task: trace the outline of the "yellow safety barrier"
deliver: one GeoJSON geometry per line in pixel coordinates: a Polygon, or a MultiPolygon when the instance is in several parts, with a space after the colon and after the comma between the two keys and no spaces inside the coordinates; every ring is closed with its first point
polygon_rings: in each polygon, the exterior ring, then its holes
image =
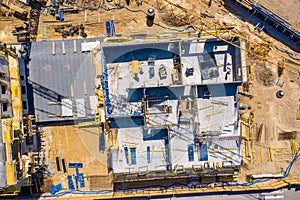
{"type": "Polygon", "coordinates": [[[273,162],[274,160],[273,152],[271,151],[273,151],[271,147],[268,148],[269,160],[273,162]]]}
{"type": "Polygon", "coordinates": [[[221,150],[239,150],[236,148],[221,148],[221,150]]]}
{"type": "Polygon", "coordinates": [[[298,150],[297,145],[295,140],[291,140],[290,143],[291,147],[292,155],[294,155],[298,154],[298,150]]]}
{"type": "Polygon", "coordinates": [[[20,190],[19,188],[15,188],[11,189],[13,188],[7,188],[9,189],[5,189],[3,193],[0,194],[0,197],[17,196],[19,194],[20,190]]]}
{"type": "Polygon", "coordinates": [[[11,163],[6,162],[6,175],[7,185],[11,185],[16,184],[16,161],[12,161],[11,163]]]}
{"type": "Polygon", "coordinates": [[[247,132],[247,128],[245,124],[241,123],[241,127],[242,135],[243,137],[247,137],[248,136],[247,132]]]}
{"type": "Polygon", "coordinates": [[[260,160],[261,164],[263,161],[262,148],[261,146],[260,148],[260,160]]]}
{"type": "Polygon", "coordinates": [[[100,125],[100,122],[99,121],[92,121],[88,122],[81,122],[77,125],[80,127],[96,126],[100,125]]]}
{"type": "Polygon", "coordinates": [[[297,115],[296,119],[299,120],[300,120],[300,105],[298,105],[297,114],[297,115]]]}

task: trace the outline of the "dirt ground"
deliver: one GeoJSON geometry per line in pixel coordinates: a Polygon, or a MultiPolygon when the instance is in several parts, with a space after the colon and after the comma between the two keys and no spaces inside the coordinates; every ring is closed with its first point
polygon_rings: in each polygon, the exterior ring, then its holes
{"type": "MultiPolygon", "coordinates": [[[[114,19],[115,23],[115,26],[117,34],[125,33],[126,34],[130,34],[130,32],[134,32],[147,29],[145,14],[141,12],[133,13],[125,9],[118,10],[108,11],[101,10],[95,11],[91,11],[81,12],[79,14],[65,13],[65,24],[70,22],[73,26],[83,24],[88,37],[98,37],[101,35],[106,35],[105,30],[105,21],[114,19]],[[85,19],[85,14],[86,16],[86,22],[85,19]]],[[[48,23],[49,20],[55,20],[52,16],[46,15],[48,16],[42,15],[41,18],[41,23],[39,27],[46,26],[47,32],[47,39],[62,39],[61,34],[54,32],[54,27],[59,25],[62,23],[51,22],[53,23],[48,23]]],[[[138,8],[134,5],[130,6],[130,8],[135,10],[137,9],[146,10],[150,7],[145,4],[138,8]]],[[[149,32],[156,32],[159,27],[154,27],[146,30],[149,32]]],[[[74,37],[69,37],[66,39],[74,39],[79,37],[75,35],[74,37]]],[[[107,6],[111,8],[114,6],[111,4],[107,6]]]]}
{"type": "MultiPolygon", "coordinates": [[[[54,32],[54,27],[64,24],[78,25],[83,24],[88,37],[97,37],[101,35],[105,35],[105,21],[114,19],[116,28],[117,34],[129,34],[133,32],[153,33],[158,32],[164,32],[168,30],[158,26],[147,27],[146,22],[146,16],[142,11],[147,12],[148,8],[153,7],[156,11],[155,22],[163,26],[180,29],[184,28],[186,24],[175,19],[174,18],[170,19],[169,11],[172,10],[170,6],[166,7],[161,11],[159,11],[156,1],[148,0],[148,3],[144,3],[138,7],[135,1],[132,0],[128,8],[140,12],[131,12],[126,9],[119,9],[110,11],[106,11],[102,9],[91,11],[81,12],[77,14],[65,13],[65,22],[57,22],[54,17],[50,15],[49,11],[47,12],[42,11],[40,19],[38,35],[38,40],[62,39],[61,33],[54,32]],[[42,29],[46,30],[46,34],[42,38],[42,29]]],[[[174,0],[173,2],[177,3],[182,6],[191,10],[195,13],[213,17],[210,20],[221,23],[223,22],[236,24],[237,29],[248,26],[236,17],[226,11],[225,13],[223,8],[217,0],[213,1],[212,5],[209,9],[205,0],[198,1],[192,0],[174,0]]],[[[274,0],[271,2],[267,0],[258,0],[257,2],[264,5],[277,14],[290,22],[294,28],[300,28],[300,22],[296,16],[300,9],[300,4],[298,0],[282,1],[284,0],[274,0]]],[[[5,17],[1,14],[0,19],[1,27],[5,27],[0,30],[0,41],[5,42],[16,42],[16,38],[11,32],[18,26],[25,25],[22,21],[13,17],[14,16],[5,17]]],[[[4,3],[9,2],[14,4],[29,11],[31,7],[18,3],[18,0],[3,0],[4,3]]],[[[86,2],[85,6],[96,7],[103,4],[104,0],[95,0],[88,4],[86,2]]],[[[109,3],[105,2],[108,8],[113,8],[114,6],[113,2],[109,3]]],[[[126,5],[124,0],[120,0],[120,6],[126,5]]],[[[77,0],[77,6],[80,8],[82,1],[77,0]]],[[[66,39],[74,39],[80,36],[75,36],[73,37],[69,37],[66,39]]],[[[200,24],[196,20],[194,24],[200,24]]]]}
{"type": "MultiPolygon", "coordinates": [[[[253,71],[253,80],[250,87],[249,93],[254,96],[251,100],[246,97],[240,96],[240,103],[245,103],[251,108],[250,110],[253,114],[253,123],[258,127],[262,126],[262,130],[260,139],[254,138],[252,145],[254,159],[250,162],[243,165],[240,175],[241,180],[244,180],[246,174],[282,174],[293,158],[291,150],[290,140],[295,138],[298,148],[300,147],[300,139],[299,135],[300,125],[300,121],[296,119],[297,106],[300,104],[300,78],[288,72],[285,72],[279,77],[277,71],[277,67],[269,65],[260,61],[249,61],[252,63],[253,71]],[[283,98],[276,98],[276,92],[281,89],[285,94],[283,98]],[[269,148],[273,148],[272,152],[274,157],[273,162],[270,158],[269,153],[269,148]],[[279,79],[284,83],[282,87],[275,85],[279,79]],[[295,131],[295,137],[289,137],[288,133],[295,131]],[[279,138],[279,134],[287,136],[283,139],[279,138]],[[260,155],[260,151],[262,151],[262,158],[260,155]]],[[[293,167],[290,178],[298,178],[300,171],[299,161],[297,161],[293,167]]]]}
{"type": "MultiPolygon", "coordinates": [[[[67,125],[65,126],[58,126],[44,127],[43,129],[45,132],[47,143],[47,159],[49,166],[49,170],[54,174],[48,181],[55,185],[61,182],[67,190],[67,182],[66,175],[76,175],[75,170],[76,169],[68,168],[68,163],[73,162],[78,162],[83,163],[83,168],[78,171],[84,174],[86,187],[81,190],[86,190],[95,186],[89,184],[89,177],[103,177],[101,183],[104,187],[102,188],[111,189],[111,179],[108,173],[107,160],[107,151],[100,152],[98,146],[99,136],[101,129],[97,127],[83,128],[79,127],[76,125],[67,125]],[[65,160],[67,167],[67,171],[65,174],[63,170],[59,171],[57,170],[56,161],[56,157],[58,157],[65,160]]],[[[49,185],[44,185],[44,191],[49,191],[49,185]]],[[[62,164],[61,167],[62,170],[62,164]]]]}
{"type": "Polygon", "coordinates": [[[300,28],[300,22],[299,17],[297,17],[300,13],[300,2],[297,0],[287,0],[289,1],[283,0],[271,0],[273,1],[267,0],[258,0],[257,3],[261,4],[268,8],[268,9],[272,11],[292,24],[295,28],[299,30],[300,28]]]}

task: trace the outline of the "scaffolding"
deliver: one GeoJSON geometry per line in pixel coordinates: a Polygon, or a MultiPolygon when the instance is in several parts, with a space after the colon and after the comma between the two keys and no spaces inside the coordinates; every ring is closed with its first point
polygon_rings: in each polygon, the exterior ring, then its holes
{"type": "Polygon", "coordinates": [[[23,177],[22,175],[18,177],[17,175],[20,170],[24,170],[23,166],[23,162],[21,156],[20,141],[22,137],[22,128],[23,116],[22,101],[20,79],[18,58],[15,48],[1,46],[0,48],[2,53],[1,58],[6,60],[5,64],[2,68],[1,74],[2,80],[0,81],[1,87],[1,124],[2,138],[0,138],[5,148],[4,150],[5,154],[5,177],[1,177],[1,180],[5,178],[5,182],[6,186],[3,188],[3,192],[0,193],[0,196],[8,196],[15,195],[21,190],[17,184],[23,177]]]}
{"type": "Polygon", "coordinates": [[[16,178],[16,162],[17,161],[13,160],[13,156],[12,144],[14,139],[13,136],[12,123],[12,119],[10,118],[6,118],[8,119],[2,119],[2,124],[1,122],[2,129],[3,143],[5,144],[6,152],[6,165],[5,163],[6,171],[6,183],[7,185],[11,185],[16,184],[17,179],[16,178]]]}
{"type": "Polygon", "coordinates": [[[14,130],[20,130],[21,128],[21,124],[23,120],[23,114],[22,99],[21,90],[20,77],[18,63],[18,59],[15,58],[9,55],[8,58],[9,69],[10,77],[10,85],[11,91],[12,105],[13,115],[13,119],[15,126],[14,125],[14,130]]]}

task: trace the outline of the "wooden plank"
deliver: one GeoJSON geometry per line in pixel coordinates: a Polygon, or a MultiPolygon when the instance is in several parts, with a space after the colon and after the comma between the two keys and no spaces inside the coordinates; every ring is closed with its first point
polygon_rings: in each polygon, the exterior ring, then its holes
{"type": "Polygon", "coordinates": [[[297,115],[296,119],[299,120],[300,120],[300,105],[299,103],[297,111],[297,115]]]}

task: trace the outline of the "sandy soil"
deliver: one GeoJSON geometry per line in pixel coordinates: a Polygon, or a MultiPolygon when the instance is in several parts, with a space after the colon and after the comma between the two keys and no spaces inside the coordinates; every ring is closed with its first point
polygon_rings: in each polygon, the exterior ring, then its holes
{"type": "MultiPolygon", "coordinates": [[[[240,103],[244,103],[251,107],[250,111],[254,114],[253,123],[257,124],[257,128],[261,125],[263,126],[260,140],[256,140],[255,136],[252,144],[253,154],[253,160],[247,164],[244,164],[241,169],[239,180],[242,182],[247,174],[259,174],[263,173],[268,174],[282,174],[293,158],[289,138],[285,140],[278,140],[279,133],[284,132],[289,132],[294,131],[298,132],[298,136],[296,139],[298,147],[300,139],[299,135],[300,125],[300,121],[296,119],[297,107],[300,103],[299,99],[300,95],[300,80],[297,76],[286,71],[279,77],[277,71],[277,66],[273,66],[265,62],[252,60],[248,59],[248,64],[251,64],[253,68],[253,81],[252,79],[249,93],[253,94],[253,99],[250,100],[249,98],[240,96],[240,103]],[[278,150],[273,150],[274,160],[271,162],[268,151],[268,148],[285,148],[278,150]],[[282,98],[277,98],[275,93],[279,90],[283,90],[286,95],[282,98]],[[282,80],[284,83],[282,87],[275,85],[278,79],[282,80]],[[260,150],[262,149],[262,161],[261,163],[260,150]]],[[[297,161],[293,168],[290,178],[297,178],[300,172],[300,168],[297,161]]]]}
{"type": "MultiPolygon", "coordinates": [[[[55,175],[51,179],[53,184],[57,184],[63,182],[61,179],[62,176],[71,175],[75,175],[75,169],[68,168],[65,174],[61,171],[57,171],[55,159],[59,157],[66,160],[67,166],[69,162],[79,162],[83,163],[83,167],[80,171],[85,177],[94,176],[108,176],[107,159],[107,151],[103,152],[99,152],[98,149],[99,134],[100,134],[99,128],[77,128],[79,127],[68,125],[70,126],[61,126],[45,127],[44,130],[46,134],[48,146],[47,156],[50,170],[55,175]]],[[[111,178],[106,178],[106,186],[109,187],[111,178]]],[[[88,183],[88,179],[86,179],[86,185],[85,190],[89,187],[88,183]]]]}
{"type": "Polygon", "coordinates": [[[288,72],[284,72],[284,74],[279,78],[284,81],[284,85],[281,87],[274,84],[278,79],[277,70],[276,72],[277,67],[271,66],[264,68],[260,65],[253,65],[254,69],[255,79],[256,79],[253,83],[251,93],[255,96],[251,101],[252,109],[254,112],[254,121],[261,123],[267,123],[272,120],[272,126],[278,126],[279,129],[288,131],[291,130],[300,130],[300,124],[299,120],[296,120],[296,115],[297,107],[299,103],[300,91],[300,80],[294,75],[288,72]],[[278,90],[282,90],[285,92],[285,96],[280,99],[276,97],[276,93],[278,90]],[[270,69],[271,76],[267,78],[265,73],[266,69],[270,69]],[[266,79],[269,79],[267,86],[266,85],[266,79]]]}
{"type": "Polygon", "coordinates": [[[289,22],[296,28],[299,30],[300,30],[300,21],[298,15],[299,17],[300,11],[300,4],[299,0],[271,0],[273,1],[267,0],[258,0],[257,2],[263,5],[275,13],[289,22]]]}

